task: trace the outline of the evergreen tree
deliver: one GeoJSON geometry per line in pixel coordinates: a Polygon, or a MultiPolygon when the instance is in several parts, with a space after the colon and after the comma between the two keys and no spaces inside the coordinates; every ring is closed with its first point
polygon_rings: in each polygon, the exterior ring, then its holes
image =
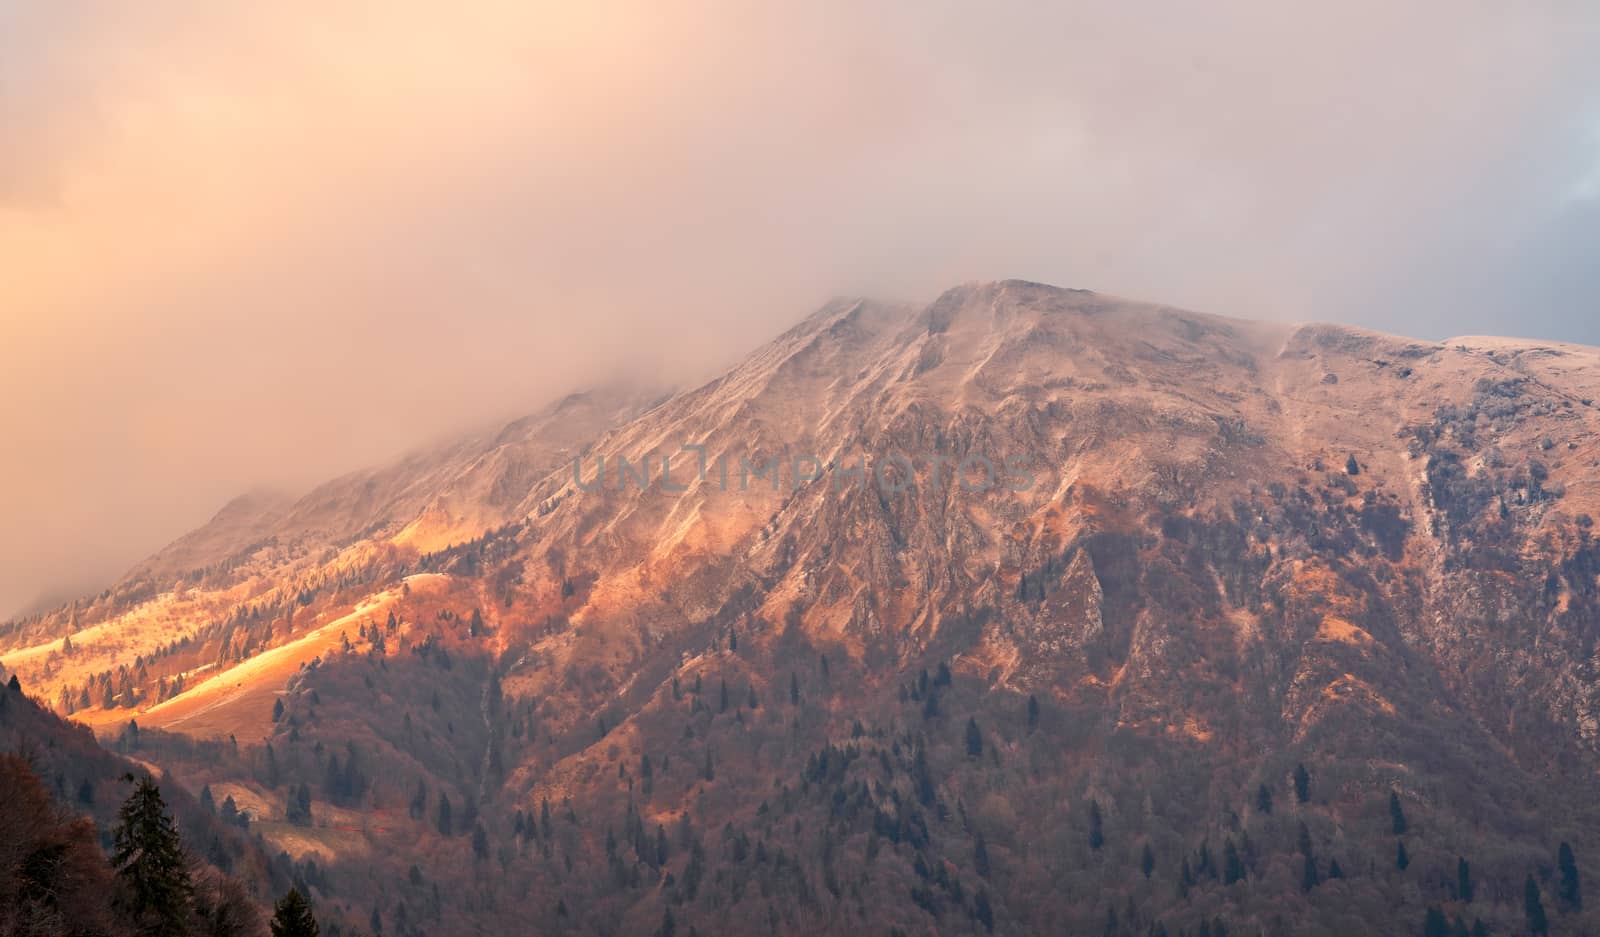
{"type": "Polygon", "coordinates": [[[1530,934],[1535,935],[1548,934],[1548,922],[1545,910],[1543,906],[1539,887],[1532,874],[1528,874],[1525,883],[1525,912],[1527,924],[1530,934]]]}
{"type": "Polygon", "coordinates": [[[994,922],[992,910],[986,889],[980,888],[975,896],[974,915],[979,922],[984,925],[985,929],[992,932],[994,927],[994,922]]]}
{"type": "Polygon", "coordinates": [[[135,790],[119,810],[119,821],[113,836],[113,865],[126,887],[126,916],[144,937],[183,937],[187,932],[189,912],[194,890],[179,834],[156,784],[147,777],[137,781],[135,790]]]}
{"type": "Polygon", "coordinates": [[[984,837],[980,830],[975,836],[974,853],[974,869],[981,878],[988,878],[991,870],[990,860],[984,837]]]}
{"type": "Polygon", "coordinates": [[[966,746],[968,757],[975,760],[981,756],[983,749],[983,741],[981,732],[974,718],[969,718],[966,730],[966,746]]]}
{"type": "Polygon", "coordinates": [[[1265,784],[1261,784],[1258,789],[1256,800],[1256,806],[1258,811],[1265,815],[1271,815],[1273,806],[1271,790],[1265,784]]]}
{"type": "Polygon", "coordinates": [[[1140,865],[1141,871],[1145,879],[1149,879],[1153,872],[1155,865],[1155,856],[1150,845],[1147,841],[1143,847],[1140,865]]]}
{"type": "Polygon", "coordinates": [[[1405,871],[1410,863],[1409,857],[1403,841],[1397,841],[1396,866],[1398,870],[1405,871]]]}
{"type": "Polygon", "coordinates": [[[1097,800],[1091,800],[1089,807],[1089,831],[1088,842],[1091,850],[1099,850],[1104,843],[1101,812],[1097,800]]]}
{"type": "Polygon", "coordinates": [[[1342,868],[1336,859],[1332,859],[1330,863],[1328,874],[1329,880],[1341,879],[1344,877],[1342,868]]]}
{"type": "Polygon", "coordinates": [[[1558,870],[1559,874],[1558,891],[1558,899],[1563,910],[1578,910],[1582,908],[1581,885],[1574,853],[1569,843],[1562,841],[1558,850],[1558,870]]]}
{"type": "Polygon", "coordinates": [[[727,685],[725,679],[720,684],[719,712],[725,713],[729,706],[729,694],[727,685]]]}
{"type": "Polygon", "coordinates": [[[1475,888],[1471,876],[1470,865],[1464,857],[1458,857],[1457,876],[1457,896],[1462,902],[1469,903],[1473,901],[1475,888]]]}
{"type": "Polygon", "coordinates": [[[800,698],[800,690],[797,675],[791,671],[790,694],[790,700],[792,705],[798,705],[800,698]]]}
{"type": "Polygon", "coordinates": [[[1030,694],[1027,704],[1027,724],[1030,731],[1036,728],[1038,724],[1040,716],[1040,707],[1036,697],[1030,694]]]}
{"type": "Polygon", "coordinates": [[[446,793],[441,790],[436,811],[436,826],[441,836],[450,837],[453,833],[452,809],[450,801],[446,793]]]}
{"type": "Polygon", "coordinates": [[[285,815],[286,822],[299,826],[309,826],[312,821],[310,789],[307,784],[303,783],[297,786],[291,785],[287,795],[285,815]]]}
{"type": "Polygon", "coordinates": [[[1302,804],[1307,803],[1309,799],[1310,777],[1306,767],[1302,763],[1295,766],[1293,780],[1297,801],[1302,804]]]}
{"type": "Polygon", "coordinates": [[[1310,857],[1314,854],[1311,836],[1308,828],[1304,822],[1298,824],[1297,845],[1298,850],[1303,856],[1310,857]]]}
{"type": "Polygon", "coordinates": [[[1243,880],[1246,876],[1246,870],[1232,839],[1229,837],[1225,843],[1224,866],[1224,884],[1230,885],[1243,880]]]}
{"type": "Polygon", "coordinates": [[[1447,919],[1441,910],[1436,907],[1429,907],[1426,912],[1423,933],[1425,937],[1450,937],[1450,927],[1447,919]]]}
{"type": "Polygon", "coordinates": [[[318,937],[320,930],[308,901],[297,889],[291,888],[276,904],[273,917],[270,922],[270,930],[272,937],[318,937]]]}
{"type": "Polygon", "coordinates": [[[1396,792],[1391,792],[1390,805],[1390,811],[1392,823],[1392,831],[1394,835],[1400,836],[1406,833],[1408,826],[1407,819],[1400,801],[1396,792]]]}

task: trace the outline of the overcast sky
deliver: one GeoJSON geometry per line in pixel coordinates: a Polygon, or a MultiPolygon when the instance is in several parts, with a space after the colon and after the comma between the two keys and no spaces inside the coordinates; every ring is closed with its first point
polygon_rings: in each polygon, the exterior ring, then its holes
{"type": "Polygon", "coordinates": [[[46,593],[96,587],[254,485],[301,486],[626,370],[683,379],[727,362],[838,293],[926,300],[959,280],[1023,277],[1255,318],[1336,320],[1426,337],[1498,332],[1600,344],[1600,6],[1592,2],[1084,3],[818,0],[656,3],[46,3],[0,0],[0,616],[46,593]]]}

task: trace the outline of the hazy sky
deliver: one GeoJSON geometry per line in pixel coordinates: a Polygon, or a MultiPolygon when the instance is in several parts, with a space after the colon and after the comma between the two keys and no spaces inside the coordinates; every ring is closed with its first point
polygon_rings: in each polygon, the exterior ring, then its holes
{"type": "Polygon", "coordinates": [[[1017,276],[1243,316],[1344,321],[1433,338],[1483,331],[1600,342],[1600,4],[1475,2],[955,3],[932,0],[632,3],[0,3],[0,577],[0,615],[49,590],[98,586],[253,485],[304,485],[464,426],[526,411],[554,393],[627,369],[696,376],[763,340],[835,293],[926,299],[956,281],[1017,276]]]}

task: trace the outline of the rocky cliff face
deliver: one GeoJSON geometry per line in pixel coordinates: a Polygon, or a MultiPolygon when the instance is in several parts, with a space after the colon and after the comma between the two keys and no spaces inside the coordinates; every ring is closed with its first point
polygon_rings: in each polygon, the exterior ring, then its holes
{"type": "Polygon", "coordinates": [[[835,301],[709,385],[656,402],[636,393],[572,400],[503,433],[335,483],[295,503],[242,503],[140,568],[116,594],[14,626],[1,659],[42,695],[105,727],[138,717],[150,756],[261,804],[263,829],[326,873],[325,894],[406,934],[525,924],[572,931],[845,932],[867,927],[919,932],[1166,932],[1389,933],[1436,905],[1465,925],[1520,926],[1530,872],[1563,933],[1591,926],[1561,886],[1556,844],[1600,850],[1592,798],[1600,732],[1594,656],[1600,565],[1591,520],[1600,504],[1600,351],[1479,337],[1432,344],[1337,327],[1249,323],[1013,281],[958,287],[926,307],[835,301]],[[315,837],[275,816],[287,773],[328,779],[315,837]],[[158,729],[236,739],[243,749],[207,762],[158,729]],[[106,679],[90,664],[138,645],[141,660],[106,679]],[[1457,877],[1457,858],[1477,869],[1476,899],[1457,877]],[[377,879],[350,861],[377,854],[377,879]]]}

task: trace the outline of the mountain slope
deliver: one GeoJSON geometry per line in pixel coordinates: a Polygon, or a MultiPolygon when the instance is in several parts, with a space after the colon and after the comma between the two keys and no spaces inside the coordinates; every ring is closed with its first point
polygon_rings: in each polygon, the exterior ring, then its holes
{"type": "Polygon", "coordinates": [[[328,870],[325,894],[400,934],[506,930],[768,932],[1191,932],[1222,920],[1232,933],[1392,933],[1395,919],[1420,929],[1426,907],[1505,931],[1520,926],[1530,873],[1562,934],[1595,926],[1564,890],[1557,844],[1570,841],[1581,861],[1598,847],[1595,631],[1600,612],[1592,515],[1600,505],[1600,359],[1592,348],[1474,337],[1432,344],[1335,326],[1250,323],[1013,281],[957,287],[925,307],[834,301],[715,381],[648,408],[635,398],[547,414],[504,435],[334,483],[295,504],[242,503],[135,572],[117,595],[16,626],[1,660],[96,724],[139,723],[240,742],[202,759],[182,737],[146,732],[152,758],[258,806],[269,841],[328,870]],[[129,652],[128,633],[192,637],[81,695],[84,647],[129,652]],[[301,778],[318,782],[310,824],[287,817],[286,797],[301,778]]]}

